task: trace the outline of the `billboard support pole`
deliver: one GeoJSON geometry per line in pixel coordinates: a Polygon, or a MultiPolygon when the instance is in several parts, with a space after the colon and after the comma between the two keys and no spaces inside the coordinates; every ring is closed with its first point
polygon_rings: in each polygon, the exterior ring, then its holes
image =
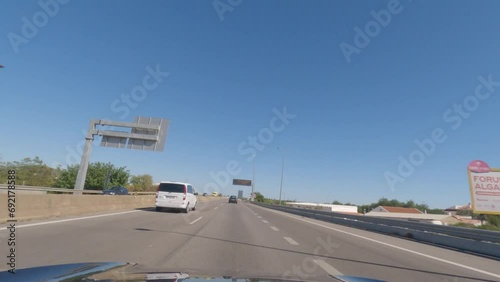
{"type": "MultiPolygon", "coordinates": [[[[92,143],[94,139],[95,129],[96,125],[100,121],[96,120],[91,120],[90,122],[88,134],[87,134],[84,148],[82,156],[74,189],[77,190],[83,190],[84,188],[85,181],[88,168],[88,164],[92,148],[92,143]]],[[[81,195],[81,191],[73,194],[81,195]]]]}

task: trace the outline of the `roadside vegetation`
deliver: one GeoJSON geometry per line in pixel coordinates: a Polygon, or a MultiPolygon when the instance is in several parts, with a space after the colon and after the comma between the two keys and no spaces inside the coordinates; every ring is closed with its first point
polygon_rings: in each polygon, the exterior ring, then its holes
{"type": "Polygon", "coordinates": [[[500,215],[496,215],[486,214],[484,215],[472,213],[472,211],[468,210],[466,211],[460,211],[457,215],[465,216],[469,216],[473,219],[481,220],[485,223],[484,224],[479,226],[474,226],[476,225],[461,222],[456,224],[451,225],[454,226],[468,228],[482,229],[487,230],[500,231],[500,215]]]}
{"type": "MultiPolygon", "coordinates": [[[[485,224],[480,226],[476,226],[471,224],[468,224],[460,222],[461,223],[454,224],[450,226],[462,227],[466,228],[479,229],[495,231],[500,231],[500,226],[498,225],[493,224],[489,223],[489,222],[485,224]]],[[[497,219],[500,218],[500,216],[496,215],[490,215],[490,217],[493,217],[497,219]]]]}
{"type": "MultiPolygon", "coordinates": [[[[65,168],[58,167],[54,168],[50,167],[46,164],[38,156],[34,158],[25,158],[19,161],[8,162],[0,160],[0,184],[6,184],[9,170],[16,170],[17,185],[63,188],[73,189],[76,181],[79,165],[70,165],[65,168]]],[[[147,174],[141,175],[131,175],[129,171],[125,166],[119,167],[111,163],[95,162],[89,164],[84,189],[91,190],[103,190],[107,187],[119,186],[123,186],[134,192],[144,192],[155,191],[157,187],[153,187],[153,181],[152,176],[147,174]]]]}
{"type": "MultiPolygon", "coordinates": [[[[262,203],[269,204],[278,204],[280,203],[279,200],[275,199],[265,198],[264,195],[259,192],[255,192],[256,196],[255,197],[255,201],[262,203]]],[[[283,200],[282,199],[281,204],[285,204],[285,202],[292,202],[288,200],[283,200]]]]}
{"type": "Polygon", "coordinates": [[[444,214],[444,210],[442,209],[430,208],[427,204],[423,203],[419,204],[412,200],[409,200],[405,202],[394,199],[381,198],[376,202],[371,204],[365,205],[358,205],[358,212],[363,214],[363,211],[368,212],[375,208],[379,206],[401,207],[408,208],[415,208],[419,210],[424,213],[433,214],[444,214]]]}

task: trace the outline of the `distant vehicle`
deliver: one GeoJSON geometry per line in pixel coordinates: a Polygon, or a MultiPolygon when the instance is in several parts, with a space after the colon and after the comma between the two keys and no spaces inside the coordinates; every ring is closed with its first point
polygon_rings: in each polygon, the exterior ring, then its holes
{"type": "Polygon", "coordinates": [[[210,195],[215,196],[219,196],[219,193],[217,192],[212,192],[212,194],[210,195]]]}
{"type": "Polygon", "coordinates": [[[156,208],[156,211],[160,211],[164,208],[181,210],[182,212],[187,213],[191,210],[196,210],[197,199],[195,195],[196,193],[192,185],[187,183],[176,182],[162,181],[158,186],[156,196],[156,200],[155,204],[156,208]]]}
{"type": "Polygon", "coordinates": [[[234,195],[233,195],[229,197],[229,203],[233,203],[237,204],[237,197],[234,195]]]}
{"type": "Polygon", "coordinates": [[[103,191],[103,195],[128,195],[129,193],[127,188],[120,186],[116,186],[109,189],[103,191]]]}
{"type": "Polygon", "coordinates": [[[207,193],[203,193],[203,196],[207,196],[208,194],[207,193]]]}

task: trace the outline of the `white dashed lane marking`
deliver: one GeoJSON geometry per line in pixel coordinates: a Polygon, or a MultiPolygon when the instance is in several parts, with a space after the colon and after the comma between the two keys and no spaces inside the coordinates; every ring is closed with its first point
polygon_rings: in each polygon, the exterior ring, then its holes
{"type": "Polygon", "coordinates": [[[198,218],[189,224],[191,224],[191,225],[202,219],[204,217],[200,217],[198,218]]]}
{"type": "Polygon", "coordinates": [[[296,242],[296,241],[289,237],[283,237],[286,241],[292,245],[298,245],[300,244],[296,242]]]}
{"type": "Polygon", "coordinates": [[[322,260],[313,260],[313,262],[317,264],[319,266],[325,271],[329,274],[333,276],[340,275],[342,275],[343,274],[329,264],[322,260]]]}

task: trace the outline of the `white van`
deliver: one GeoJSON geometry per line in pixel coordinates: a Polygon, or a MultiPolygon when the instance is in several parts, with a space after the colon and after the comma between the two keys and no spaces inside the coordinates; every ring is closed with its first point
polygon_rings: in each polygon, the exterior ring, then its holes
{"type": "Polygon", "coordinates": [[[155,205],[156,207],[156,211],[160,211],[164,208],[173,209],[178,209],[186,213],[190,210],[195,210],[197,202],[196,193],[192,185],[187,183],[164,181],[162,181],[158,186],[155,205]]]}

